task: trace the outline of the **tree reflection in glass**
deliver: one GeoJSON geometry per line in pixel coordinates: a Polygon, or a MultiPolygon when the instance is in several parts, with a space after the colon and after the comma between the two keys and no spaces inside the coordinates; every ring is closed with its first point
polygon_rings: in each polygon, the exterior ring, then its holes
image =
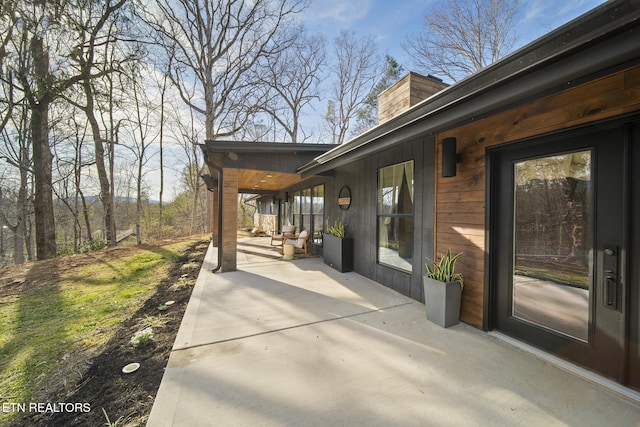
{"type": "Polygon", "coordinates": [[[592,155],[591,150],[526,160],[514,164],[514,224],[513,297],[512,316],[584,341],[588,341],[589,309],[589,294],[591,286],[592,256],[592,182],[591,177],[592,155]]]}

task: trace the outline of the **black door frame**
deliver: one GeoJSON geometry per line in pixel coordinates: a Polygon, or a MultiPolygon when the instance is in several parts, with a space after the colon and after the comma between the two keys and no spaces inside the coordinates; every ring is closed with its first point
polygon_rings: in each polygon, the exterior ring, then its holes
{"type": "Polygon", "coordinates": [[[496,218],[498,208],[498,196],[494,190],[498,176],[496,165],[497,153],[543,143],[564,138],[573,138],[610,129],[624,129],[625,147],[625,165],[627,173],[625,177],[626,193],[624,213],[626,225],[625,233],[626,239],[624,243],[628,252],[628,263],[623,266],[627,275],[628,280],[624,302],[627,315],[625,329],[625,340],[627,347],[624,353],[624,375],[617,380],[640,390],[640,345],[637,340],[640,335],[640,266],[634,260],[640,260],[640,185],[631,185],[640,182],[640,167],[633,168],[632,165],[640,165],[640,116],[636,113],[613,119],[571,128],[519,140],[486,149],[486,171],[485,248],[485,297],[483,330],[488,331],[496,328],[498,312],[497,305],[498,292],[497,265],[495,250],[496,240],[492,225],[497,223],[496,218]]]}

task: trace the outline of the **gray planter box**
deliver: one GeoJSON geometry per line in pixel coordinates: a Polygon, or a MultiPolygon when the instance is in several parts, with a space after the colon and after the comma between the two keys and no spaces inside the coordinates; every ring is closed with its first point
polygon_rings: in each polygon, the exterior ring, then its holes
{"type": "Polygon", "coordinates": [[[340,272],[349,272],[353,270],[353,239],[347,237],[341,238],[331,235],[325,233],[323,236],[323,255],[324,263],[332,267],[340,272]]]}
{"type": "Polygon", "coordinates": [[[428,320],[444,328],[455,325],[459,323],[459,319],[462,289],[458,281],[445,283],[427,277],[423,277],[423,281],[426,311],[426,315],[428,320]]]}

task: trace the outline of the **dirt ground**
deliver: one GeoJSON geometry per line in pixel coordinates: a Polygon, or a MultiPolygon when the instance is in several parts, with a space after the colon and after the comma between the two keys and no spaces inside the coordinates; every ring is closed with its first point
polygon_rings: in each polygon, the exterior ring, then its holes
{"type": "MultiPolygon", "coordinates": [[[[107,415],[112,425],[125,426],[139,426],[145,424],[150,412],[179,327],[209,242],[199,241],[189,246],[185,253],[175,261],[170,270],[169,277],[163,279],[155,294],[129,319],[122,323],[112,338],[97,351],[68,355],[63,366],[37,396],[37,402],[50,402],[81,405],[82,410],[75,412],[63,412],[33,415],[16,421],[11,426],[96,426],[107,425],[107,415]],[[147,316],[160,316],[167,322],[162,328],[153,328],[153,341],[145,346],[134,347],[130,342],[131,337],[140,329],[140,321],[147,316]],[[140,363],[140,368],[132,373],[123,375],[122,368],[132,362],[140,363]],[[64,378],[75,377],[71,390],[64,378]],[[174,285],[179,282],[184,285],[176,289],[174,285]],[[170,301],[175,301],[170,305],[164,305],[170,301]]],[[[116,248],[89,254],[60,258],[42,262],[37,269],[43,273],[37,284],[46,284],[47,263],[56,263],[59,270],[95,262],[96,258],[106,261],[120,257],[135,249],[129,248],[116,248]]],[[[19,292],[19,288],[25,285],[23,268],[0,269],[0,294],[19,292]]],[[[29,274],[29,281],[33,280],[33,266],[29,274]]]]}

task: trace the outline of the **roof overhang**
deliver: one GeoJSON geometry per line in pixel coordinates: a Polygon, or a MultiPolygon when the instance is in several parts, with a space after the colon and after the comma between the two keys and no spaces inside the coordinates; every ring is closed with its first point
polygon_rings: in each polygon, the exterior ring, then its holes
{"type": "Polygon", "coordinates": [[[342,145],[319,156],[299,169],[302,177],[316,175],[351,163],[394,146],[398,143],[427,135],[433,135],[558,92],[612,72],[640,63],[640,0],[625,1],[610,1],[576,19],[520,49],[481,71],[445,89],[405,112],[342,145]]]}
{"type": "MultiPolygon", "coordinates": [[[[304,178],[297,172],[301,166],[310,162],[315,158],[336,147],[336,144],[315,144],[260,142],[255,142],[207,140],[200,147],[208,160],[223,168],[233,168],[238,170],[238,191],[242,193],[265,194],[274,194],[300,183],[304,178]]],[[[211,171],[215,183],[217,174],[211,171]]]]}

